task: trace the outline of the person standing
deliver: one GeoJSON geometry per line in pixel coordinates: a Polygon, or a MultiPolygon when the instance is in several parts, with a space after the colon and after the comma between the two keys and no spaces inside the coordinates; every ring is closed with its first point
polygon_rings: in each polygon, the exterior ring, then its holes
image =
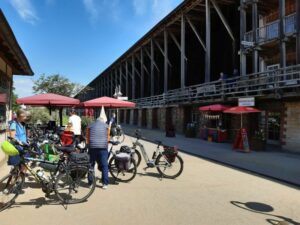
{"type": "Polygon", "coordinates": [[[117,135],[116,126],[116,114],[113,112],[111,117],[109,121],[110,135],[113,137],[117,135]]]}
{"type": "Polygon", "coordinates": [[[102,182],[103,186],[102,187],[103,189],[107,189],[108,185],[108,132],[109,128],[102,117],[99,117],[96,121],[88,126],[86,133],[86,138],[89,149],[90,160],[91,168],[94,172],[95,162],[101,163],[100,164],[100,168],[102,172],[102,182]]]}
{"type": "Polygon", "coordinates": [[[70,126],[70,132],[71,130],[74,134],[74,138],[75,142],[79,142],[79,141],[81,134],[81,119],[76,113],[75,109],[72,109],[70,115],[68,125],[69,128],[70,126]]]}
{"type": "MultiPolygon", "coordinates": [[[[15,139],[21,143],[27,143],[27,137],[25,125],[26,119],[27,114],[25,110],[21,109],[18,109],[16,113],[16,119],[12,120],[9,125],[9,136],[15,139]]],[[[18,155],[16,156],[10,156],[8,160],[8,165],[16,165],[18,164],[20,160],[20,156],[18,155]]],[[[21,147],[17,149],[20,151],[22,151],[21,147]]]]}

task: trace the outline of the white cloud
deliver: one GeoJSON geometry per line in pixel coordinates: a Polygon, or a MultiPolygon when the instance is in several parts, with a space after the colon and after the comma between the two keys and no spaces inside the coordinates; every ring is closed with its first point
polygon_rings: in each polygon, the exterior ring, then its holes
{"type": "Polygon", "coordinates": [[[98,11],[96,7],[95,2],[94,0],[83,0],[83,3],[86,10],[89,14],[90,15],[90,19],[93,21],[95,21],[97,19],[98,15],[98,11]]]}
{"type": "Polygon", "coordinates": [[[120,16],[120,4],[119,0],[82,0],[84,6],[86,10],[90,17],[90,21],[93,23],[98,22],[96,21],[100,18],[100,14],[103,19],[103,16],[113,19],[114,21],[118,21],[120,16]]]}
{"type": "Polygon", "coordinates": [[[23,20],[32,24],[35,24],[39,19],[31,2],[31,0],[9,0],[10,3],[15,9],[23,20]]]}
{"type": "Polygon", "coordinates": [[[181,1],[179,0],[132,0],[133,7],[134,11],[137,16],[145,16],[146,14],[150,14],[150,16],[154,19],[152,20],[158,21],[160,20],[170,12],[171,12],[176,4],[177,3],[181,1]]]}
{"type": "Polygon", "coordinates": [[[33,81],[33,79],[31,78],[18,77],[14,76],[13,86],[15,87],[15,92],[18,96],[19,97],[25,97],[33,95],[33,90],[32,88],[34,84],[33,81]]]}
{"type": "Polygon", "coordinates": [[[145,14],[147,12],[147,8],[149,1],[147,0],[133,0],[133,5],[135,13],[135,14],[140,16],[145,14]]]}

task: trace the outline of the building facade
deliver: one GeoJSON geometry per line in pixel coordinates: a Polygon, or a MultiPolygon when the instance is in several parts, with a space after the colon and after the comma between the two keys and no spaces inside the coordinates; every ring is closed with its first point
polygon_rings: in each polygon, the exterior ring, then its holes
{"type": "MultiPolygon", "coordinates": [[[[33,75],[32,69],[31,69],[27,59],[19,45],[14,35],[12,30],[7,21],[3,13],[0,8],[0,142],[4,140],[6,132],[7,125],[7,121],[11,119],[11,100],[13,85],[13,75],[33,75]]],[[[0,164],[4,157],[2,151],[0,151],[0,164]]]]}
{"type": "MultiPolygon", "coordinates": [[[[248,128],[250,136],[254,134],[257,129],[264,129],[268,143],[277,145],[285,149],[293,151],[299,151],[300,142],[297,137],[300,133],[299,107],[300,71],[300,2],[296,0],[185,0],[134,45],[88,85],[94,91],[80,93],[76,96],[83,101],[102,96],[113,96],[116,87],[120,87],[122,93],[137,104],[136,109],[125,109],[120,112],[119,121],[144,127],[153,128],[164,130],[172,127],[179,133],[184,133],[188,123],[195,122],[200,129],[202,123],[203,115],[199,112],[198,107],[204,105],[219,103],[233,106],[238,104],[238,98],[253,97],[255,100],[255,107],[262,110],[261,114],[250,114],[244,117],[244,125],[248,128]],[[221,73],[225,74],[220,78],[221,73]]],[[[226,115],[226,123],[229,139],[232,139],[241,122],[241,117],[226,115]]]]}

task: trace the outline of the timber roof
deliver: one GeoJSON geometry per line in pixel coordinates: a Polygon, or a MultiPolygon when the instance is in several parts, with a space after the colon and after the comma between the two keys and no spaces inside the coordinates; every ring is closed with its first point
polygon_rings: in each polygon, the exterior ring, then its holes
{"type": "Polygon", "coordinates": [[[0,10],[0,52],[9,62],[12,66],[13,74],[18,75],[33,75],[33,72],[27,59],[21,48],[18,43],[11,28],[6,19],[1,9],[0,10]]]}

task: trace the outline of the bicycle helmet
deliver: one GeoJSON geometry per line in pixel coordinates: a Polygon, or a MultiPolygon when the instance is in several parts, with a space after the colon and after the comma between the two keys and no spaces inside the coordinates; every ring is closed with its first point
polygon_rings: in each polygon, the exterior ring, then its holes
{"type": "Polygon", "coordinates": [[[13,145],[9,142],[8,141],[4,141],[1,145],[1,149],[2,149],[4,153],[10,156],[14,156],[19,155],[19,152],[14,145],[13,145]]]}

